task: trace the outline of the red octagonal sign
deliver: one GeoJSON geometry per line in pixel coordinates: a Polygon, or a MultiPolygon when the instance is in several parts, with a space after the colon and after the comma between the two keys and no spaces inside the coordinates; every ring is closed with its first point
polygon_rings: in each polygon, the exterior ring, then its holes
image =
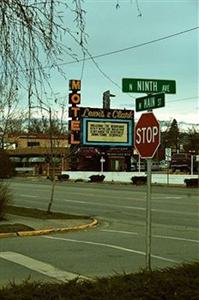
{"type": "Polygon", "coordinates": [[[142,158],[152,158],[157,150],[160,144],[160,125],[158,121],[152,112],[147,112],[149,113],[143,113],[137,123],[135,127],[134,135],[135,147],[142,158]]]}

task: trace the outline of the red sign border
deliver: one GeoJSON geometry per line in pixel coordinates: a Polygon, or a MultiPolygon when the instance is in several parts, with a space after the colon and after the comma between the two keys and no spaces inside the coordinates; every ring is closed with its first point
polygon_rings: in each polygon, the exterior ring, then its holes
{"type": "Polygon", "coordinates": [[[161,137],[159,136],[161,136],[160,132],[161,134],[160,128],[160,124],[159,120],[157,120],[154,114],[152,113],[154,112],[145,112],[144,114],[143,112],[135,126],[134,131],[134,146],[137,151],[142,159],[149,159],[153,158],[155,154],[161,143],[161,137]],[[159,135],[158,144],[153,153],[153,155],[149,156],[142,156],[139,151],[137,147],[136,146],[136,128],[138,123],[143,115],[146,115],[149,114],[147,115],[152,114],[155,118],[157,122],[159,125],[159,135]]]}

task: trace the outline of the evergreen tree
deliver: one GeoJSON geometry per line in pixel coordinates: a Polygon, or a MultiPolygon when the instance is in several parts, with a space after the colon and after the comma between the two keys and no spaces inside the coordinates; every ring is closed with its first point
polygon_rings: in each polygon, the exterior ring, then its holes
{"type": "Polygon", "coordinates": [[[166,143],[167,147],[171,147],[176,153],[179,148],[180,138],[180,134],[177,121],[175,120],[177,119],[173,119],[173,121],[171,123],[170,127],[167,132],[165,136],[166,140],[166,143]]]}

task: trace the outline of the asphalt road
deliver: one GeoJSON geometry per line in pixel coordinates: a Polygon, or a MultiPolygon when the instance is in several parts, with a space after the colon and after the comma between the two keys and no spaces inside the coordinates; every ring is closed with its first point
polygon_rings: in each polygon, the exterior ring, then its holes
{"type": "MultiPolygon", "coordinates": [[[[92,216],[98,219],[99,225],[94,229],[64,234],[55,234],[46,236],[0,239],[0,283],[4,284],[13,280],[17,282],[28,278],[58,281],[72,278],[78,274],[85,277],[105,276],[120,273],[138,271],[145,266],[146,199],[146,187],[136,187],[132,185],[77,183],[57,183],[52,210],[75,214],[80,214],[92,216]]],[[[198,203],[198,189],[159,187],[152,187],[152,268],[171,266],[184,262],[190,262],[199,258],[198,203]]],[[[14,205],[46,209],[50,196],[50,182],[46,181],[37,182],[37,181],[14,180],[9,182],[14,195],[14,205]]]]}

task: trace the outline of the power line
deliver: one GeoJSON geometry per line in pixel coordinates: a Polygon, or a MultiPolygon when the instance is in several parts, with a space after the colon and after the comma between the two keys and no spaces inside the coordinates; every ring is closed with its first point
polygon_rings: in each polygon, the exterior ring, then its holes
{"type": "MultiPolygon", "coordinates": [[[[81,79],[83,76],[83,74],[85,65],[85,61],[92,60],[95,65],[99,71],[104,77],[110,81],[116,86],[120,89],[121,89],[121,86],[117,83],[112,80],[99,66],[97,62],[94,60],[97,58],[108,56],[130,50],[148,45],[177,36],[193,31],[199,29],[199,26],[172,34],[162,37],[149,41],[132,46],[116,50],[104,53],[97,55],[92,56],[88,50],[82,45],[81,46],[83,49],[83,59],[77,59],[70,62],[68,62],[57,64],[59,66],[71,64],[76,63],[83,62],[81,74],[81,79]],[[88,57],[85,57],[85,51],[88,55],[88,57]]],[[[51,68],[51,66],[46,66],[42,68],[44,69],[47,68],[51,68]]],[[[129,96],[132,98],[132,97],[130,94],[129,96]]],[[[75,39],[77,42],[76,38],[75,39]]]]}
{"type": "MultiPolygon", "coordinates": [[[[109,52],[106,52],[106,53],[93,56],[82,44],[81,46],[83,49],[84,54],[84,58],[82,59],[77,60],[69,62],[58,64],[61,66],[75,63],[79,62],[83,62],[82,73],[81,77],[82,77],[84,68],[85,61],[91,60],[94,64],[100,73],[113,84],[118,88],[121,90],[121,86],[116,82],[102,70],[99,65],[95,60],[97,58],[99,58],[115,54],[122,52],[131,50],[137,48],[145,46],[151,44],[167,39],[183,34],[184,34],[197,29],[199,28],[199,26],[192,28],[179,32],[166,36],[156,39],[147,42],[141,43],[136,45],[121,49],[109,52]],[[85,51],[88,55],[88,57],[85,57],[85,51]]],[[[132,97],[133,96],[128,94],[128,95],[131,99],[132,97]]]]}
{"type": "MultiPolygon", "coordinates": [[[[108,56],[119,53],[127,51],[141,47],[152,44],[158,42],[174,37],[190,32],[195,30],[199,29],[199,26],[195,27],[182,31],[172,34],[162,37],[149,41],[145,42],[135,45],[120,49],[116,50],[115,50],[97,55],[92,56],[92,58],[90,57],[86,57],[84,60],[90,60],[103,57],[108,56]]],[[[84,59],[78,59],[68,62],[58,64],[61,65],[65,65],[82,62],[83,60],[84,59]]]]}
{"type": "Polygon", "coordinates": [[[110,76],[109,76],[100,68],[98,64],[95,60],[94,58],[86,48],[86,51],[92,61],[97,68],[100,73],[107,79],[112,83],[118,88],[121,90],[121,86],[111,79],[110,76]]]}

